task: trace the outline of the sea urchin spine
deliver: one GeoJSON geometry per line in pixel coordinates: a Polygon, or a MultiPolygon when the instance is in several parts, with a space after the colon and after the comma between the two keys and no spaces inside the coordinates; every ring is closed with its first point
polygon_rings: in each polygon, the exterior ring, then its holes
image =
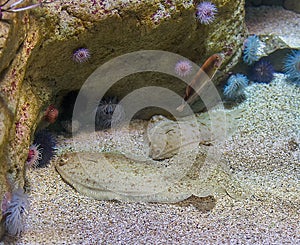
{"type": "Polygon", "coordinates": [[[231,75],[227,82],[226,86],[224,88],[224,96],[229,99],[234,99],[244,96],[244,90],[248,85],[249,81],[245,75],[241,74],[237,74],[235,75],[231,75]]]}
{"type": "Polygon", "coordinates": [[[199,23],[203,24],[207,25],[211,23],[215,20],[215,16],[217,12],[217,8],[213,3],[206,1],[201,3],[196,7],[197,10],[196,14],[196,18],[201,22],[199,23]]]}
{"type": "Polygon", "coordinates": [[[72,56],[73,61],[77,63],[83,63],[88,61],[91,55],[90,56],[90,51],[86,48],[80,48],[75,51],[74,52],[72,56]]]}
{"type": "Polygon", "coordinates": [[[250,65],[254,63],[256,61],[258,61],[263,52],[262,49],[264,45],[256,35],[252,35],[247,38],[244,43],[243,57],[243,61],[247,64],[250,65]]]}
{"type": "Polygon", "coordinates": [[[12,193],[12,197],[10,202],[9,203],[7,208],[4,213],[5,221],[5,226],[8,233],[13,236],[19,236],[24,229],[24,220],[27,214],[28,214],[29,206],[28,196],[24,193],[23,189],[20,188],[18,189],[12,193]]]}
{"type": "Polygon", "coordinates": [[[289,54],[285,60],[284,64],[284,68],[283,68],[285,72],[291,80],[291,81],[296,83],[296,84],[300,85],[300,50],[295,50],[290,54],[289,54]]]}
{"type": "Polygon", "coordinates": [[[104,98],[100,101],[96,110],[95,121],[95,129],[96,131],[115,127],[119,125],[125,118],[125,112],[123,106],[122,107],[119,103],[118,105],[118,99],[115,97],[108,97],[104,98]]]}
{"type": "Polygon", "coordinates": [[[26,163],[28,167],[34,167],[38,166],[39,162],[42,158],[42,153],[40,148],[39,145],[33,144],[32,144],[29,149],[28,156],[26,162],[26,163]]]}
{"type": "Polygon", "coordinates": [[[274,69],[272,65],[269,61],[265,59],[262,59],[255,63],[252,69],[251,75],[251,79],[256,82],[265,83],[269,83],[273,80],[274,74],[274,69]]]}
{"type": "Polygon", "coordinates": [[[40,130],[42,131],[38,131],[35,135],[34,142],[35,145],[39,145],[39,149],[40,149],[42,153],[41,158],[38,162],[37,168],[38,167],[44,167],[48,165],[55,154],[56,152],[56,141],[54,137],[51,133],[46,130],[40,130]]]}
{"type": "Polygon", "coordinates": [[[180,76],[183,77],[184,77],[190,74],[191,73],[192,67],[191,63],[187,60],[180,60],[182,61],[178,61],[175,66],[175,73],[180,76]]]}

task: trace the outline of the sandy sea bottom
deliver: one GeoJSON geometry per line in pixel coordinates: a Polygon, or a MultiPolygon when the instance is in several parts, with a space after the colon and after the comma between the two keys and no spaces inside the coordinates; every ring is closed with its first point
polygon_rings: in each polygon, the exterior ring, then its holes
{"type": "MultiPolygon", "coordinates": [[[[232,175],[240,181],[249,194],[246,198],[236,200],[225,194],[221,194],[214,197],[200,198],[192,197],[183,202],[172,204],[146,203],[133,203],[113,201],[99,201],[81,195],[63,181],[55,170],[53,165],[43,169],[28,170],[27,175],[28,184],[27,188],[31,206],[23,234],[17,239],[6,238],[10,242],[16,244],[210,244],[300,244],[300,188],[299,184],[300,172],[299,160],[300,88],[287,82],[282,74],[277,74],[271,84],[254,84],[248,87],[247,94],[247,100],[237,106],[245,110],[239,121],[238,129],[220,150],[222,151],[232,175]]],[[[70,139],[60,138],[60,152],[67,151],[70,139]]],[[[102,137],[109,141],[109,133],[104,133],[102,137]]]]}

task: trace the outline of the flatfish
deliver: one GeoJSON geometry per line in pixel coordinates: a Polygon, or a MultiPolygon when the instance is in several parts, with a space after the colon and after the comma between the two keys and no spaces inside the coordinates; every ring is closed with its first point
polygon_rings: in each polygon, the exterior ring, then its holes
{"type": "MultiPolygon", "coordinates": [[[[184,122],[176,123],[163,117],[155,118],[150,122],[147,132],[150,144],[149,149],[149,157],[141,156],[133,157],[124,152],[111,151],[107,152],[97,152],[85,151],[71,152],[60,155],[55,162],[56,169],[63,179],[81,193],[90,197],[101,200],[139,201],[150,202],[175,203],[186,199],[193,195],[199,197],[214,196],[222,193],[226,193],[233,197],[238,198],[244,196],[244,191],[238,180],[233,177],[226,167],[226,163],[213,152],[210,152],[211,147],[217,147],[216,143],[223,138],[216,134],[211,135],[211,121],[207,119],[207,114],[191,119],[185,117],[184,122]],[[179,129],[189,132],[187,135],[179,129]],[[203,124],[199,130],[199,122],[203,124]],[[178,125],[183,123],[186,127],[178,125]],[[208,123],[204,127],[204,122],[208,123]]],[[[231,119],[239,113],[231,113],[231,119]]],[[[217,120],[222,126],[220,130],[224,130],[221,120],[217,120]]]]}

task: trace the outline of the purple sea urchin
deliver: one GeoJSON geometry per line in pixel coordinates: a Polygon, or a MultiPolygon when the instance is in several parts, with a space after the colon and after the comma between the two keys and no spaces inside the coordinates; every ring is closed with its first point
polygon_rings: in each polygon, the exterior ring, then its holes
{"type": "Polygon", "coordinates": [[[294,82],[298,85],[300,85],[300,50],[293,50],[286,58],[284,63],[284,67],[283,69],[284,71],[292,82],[294,82]]]}
{"type": "Polygon", "coordinates": [[[180,76],[183,77],[184,77],[190,74],[191,73],[192,67],[191,63],[187,60],[180,60],[182,61],[178,61],[175,66],[175,73],[180,76]]]}
{"type": "Polygon", "coordinates": [[[239,73],[235,75],[231,75],[227,82],[226,86],[224,88],[224,94],[226,98],[231,99],[236,99],[242,96],[244,96],[244,89],[248,86],[249,82],[249,81],[245,75],[239,73]]]}
{"type": "Polygon", "coordinates": [[[72,56],[73,61],[79,63],[83,63],[87,61],[90,57],[90,51],[86,48],[80,48],[75,51],[74,52],[72,56]]]}
{"type": "Polygon", "coordinates": [[[5,225],[7,232],[11,235],[15,236],[19,236],[24,229],[24,220],[27,214],[28,214],[29,206],[28,196],[24,193],[23,189],[20,188],[18,189],[12,193],[12,197],[10,202],[9,203],[7,208],[4,213],[5,219],[5,225]]]}
{"type": "Polygon", "coordinates": [[[249,65],[253,64],[254,62],[259,60],[260,56],[261,52],[262,53],[261,49],[262,47],[262,43],[256,35],[252,35],[247,38],[244,43],[243,57],[243,61],[249,65]]]}
{"type": "Polygon", "coordinates": [[[274,77],[274,69],[272,65],[269,61],[265,59],[262,59],[257,62],[254,65],[251,72],[251,79],[256,82],[265,83],[270,83],[274,77]]]}
{"type": "Polygon", "coordinates": [[[37,167],[44,167],[49,164],[50,160],[52,159],[55,154],[56,150],[56,141],[54,137],[51,133],[46,130],[40,130],[42,131],[38,131],[35,135],[34,142],[35,145],[39,145],[39,149],[41,150],[42,156],[41,154],[41,158],[38,162],[37,167]]]}
{"type": "Polygon", "coordinates": [[[32,167],[36,167],[39,163],[39,162],[42,158],[42,154],[40,149],[39,146],[40,145],[32,144],[29,149],[28,156],[26,162],[27,166],[32,167]]]}
{"type": "Polygon", "coordinates": [[[118,124],[124,120],[125,116],[124,108],[119,104],[118,103],[118,99],[115,97],[106,97],[100,101],[96,111],[95,122],[95,129],[96,131],[106,129],[108,128],[117,126],[118,124]]]}
{"type": "Polygon", "coordinates": [[[205,24],[206,25],[211,23],[215,20],[215,16],[217,12],[217,7],[213,3],[206,1],[197,5],[196,10],[197,10],[196,15],[197,19],[199,20],[201,24],[205,24]]]}

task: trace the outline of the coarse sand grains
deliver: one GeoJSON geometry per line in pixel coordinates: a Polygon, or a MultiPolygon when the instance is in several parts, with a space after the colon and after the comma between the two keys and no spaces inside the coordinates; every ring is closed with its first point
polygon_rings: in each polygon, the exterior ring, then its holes
{"type": "MultiPolygon", "coordinates": [[[[246,199],[236,200],[226,195],[220,195],[215,197],[199,198],[193,197],[186,201],[176,204],[134,203],[94,200],[79,194],[62,180],[52,165],[42,169],[28,170],[27,175],[28,184],[27,191],[29,195],[31,206],[23,234],[19,239],[6,238],[6,243],[17,244],[300,244],[299,182],[300,172],[299,158],[300,88],[287,82],[282,74],[276,74],[271,84],[251,84],[246,91],[248,99],[238,106],[245,109],[238,129],[222,148],[223,156],[228,162],[229,167],[234,175],[249,188],[250,195],[246,199]]],[[[62,148],[61,152],[70,150],[64,142],[69,141],[62,138],[57,146],[62,148]]],[[[109,138],[109,133],[103,133],[100,137],[109,138]]]]}

